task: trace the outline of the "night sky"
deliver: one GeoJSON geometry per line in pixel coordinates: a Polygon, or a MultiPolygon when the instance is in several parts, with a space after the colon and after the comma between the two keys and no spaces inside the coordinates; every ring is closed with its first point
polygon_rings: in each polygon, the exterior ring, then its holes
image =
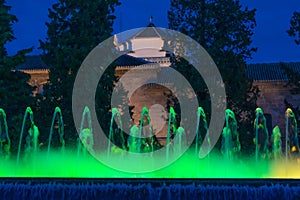
{"type": "MultiPolygon", "coordinates": [[[[300,47],[294,43],[294,39],[288,36],[286,31],[289,27],[289,21],[294,11],[300,11],[300,0],[275,0],[271,1],[261,0],[241,0],[242,5],[257,9],[257,16],[256,14],[257,25],[253,39],[253,46],[258,48],[258,51],[253,55],[253,59],[249,60],[248,63],[277,62],[281,62],[300,61],[300,47]]],[[[58,0],[7,0],[7,4],[12,6],[11,13],[15,14],[20,21],[13,26],[15,34],[16,40],[7,45],[8,54],[12,55],[18,50],[31,47],[35,48],[32,54],[38,54],[41,52],[37,49],[39,45],[38,39],[44,40],[46,36],[46,29],[45,22],[48,21],[48,8],[58,0]]],[[[167,19],[167,12],[169,8],[169,0],[121,0],[122,5],[117,8],[115,14],[117,17],[114,27],[114,32],[117,33],[134,28],[145,27],[149,22],[149,17],[153,16],[153,20],[155,25],[160,27],[167,28],[168,24],[167,19]]]]}

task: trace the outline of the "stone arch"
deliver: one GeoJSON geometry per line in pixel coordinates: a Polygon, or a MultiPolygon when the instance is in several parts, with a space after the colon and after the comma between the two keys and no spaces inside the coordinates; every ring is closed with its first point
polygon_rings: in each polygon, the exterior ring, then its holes
{"type": "Polygon", "coordinates": [[[167,121],[169,109],[170,106],[174,106],[172,100],[174,96],[171,90],[165,86],[160,84],[150,83],[152,84],[146,84],[140,87],[135,91],[132,94],[130,98],[130,104],[134,107],[132,111],[133,113],[132,117],[135,125],[139,125],[140,116],[142,111],[143,107],[147,107],[150,111],[151,121],[153,125],[153,131],[156,136],[161,137],[166,137],[167,131],[167,121]],[[161,128],[162,124],[162,120],[164,123],[163,128],[161,128]]]}

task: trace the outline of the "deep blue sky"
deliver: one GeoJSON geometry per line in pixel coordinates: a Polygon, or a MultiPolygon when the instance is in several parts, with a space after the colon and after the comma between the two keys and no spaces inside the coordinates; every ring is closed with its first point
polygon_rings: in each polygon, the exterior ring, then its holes
{"type": "MultiPolygon", "coordinates": [[[[256,14],[257,25],[253,39],[253,46],[258,47],[258,51],[253,55],[253,59],[248,61],[250,63],[273,62],[279,62],[300,61],[300,47],[295,44],[292,38],[287,35],[286,31],[289,27],[289,21],[294,11],[296,10],[300,11],[300,0],[241,0],[242,5],[257,9],[257,16],[256,14]]],[[[21,49],[33,46],[35,47],[33,54],[38,54],[41,52],[37,48],[39,45],[38,40],[46,38],[46,28],[45,23],[48,19],[48,8],[57,0],[7,0],[7,4],[12,6],[11,13],[15,14],[20,21],[13,26],[15,33],[16,40],[8,44],[7,48],[10,55],[21,49]]],[[[149,18],[152,14],[156,26],[167,28],[167,11],[169,8],[169,0],[121,0],[122,5],[117,8],[115,14],[117,17],[114,27],[115,33],[134,28],[145,27],[149,22],[149,18]]]]}

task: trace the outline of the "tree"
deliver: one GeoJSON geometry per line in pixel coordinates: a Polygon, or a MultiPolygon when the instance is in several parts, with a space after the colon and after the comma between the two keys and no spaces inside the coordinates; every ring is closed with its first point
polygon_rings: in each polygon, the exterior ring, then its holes
{"type": "MultiPolygon", "coordinates": [[[[294,94],[299,94],[300,92],[300,85],[299,81],[300,75],[293,70],[292,68],[288,67],[288,65],[284,63],[281,63],[281,68],[284,70],[288,77],[288,86],[292,87],[291,88],[291,93],[294,94]]],[[[288,35],[295,38],[295,42],[298,46],[300,43],[300,13],[296,11],[295,11],[290,21],[290,26],[289,30],[287,30],[288,35]]]]}
{"type": "MultiPolygon", "coordinates": [[[[258,89],[252,86],[252,81],[245,75],[246,60],[251,57],[252,53],[256,51],[256,48],[251,47],[251,37],[253,34],[253,30],[256,25],[255,16],[256,9],[250,10],[247,7],[243,9],[238,0],[229,0],[225,2],[221,0],[179,0],[171,0],[171,7],[168,13],[169,24],[169,28],[181,32],[191,37],[204,47],[216,64],[220,72],[225,84],[227,99],[227,106],[235,112],[239,125],[239,132],[241,132],[241,140],[243,143],[243,137],[246,137],[247,144],[241,144],[245,151],[253,140],[250,141],[250,134],[245,133],[252,132],[253,128],[252,123],[254,119],[258,89]]],[[[196,92],[200,104],[210,116],[210,101],[208,91],[206,85],[192,66],[181,58],[176,58],[176,69],[187,78],[196,92]]]]}
{"type": "MultiPolygon", "coordinates": [[[[285,72],[288,78],[288,82],[287,85],[288,87],[289,85],[291,94],[295,95],[300,94],[300,84],[299,79],[300,81],[300,75],[293,70],[292,68],[288,67],[288,65],[284,63],[281,63],[281,67],[285,72]]],[[[295,11],[290,21],[290,26],[289,30],[287,30],[288,35],[296,39],[294,40],[297,46],[298,45],[300,44],[300,12],[295,11]]],[[[293,105],[285,99],[284,102],[287,108],[291,108],[295,114],[296,116],[296,118],[297,120],[300,115],[300,108],[294,105],[293,105]]]]}
{"type": "MultiPolygon", "coordinates": [[[[284,63],[280,63],[281,67],[285,72],[288,78],[288,81],[286,85],[289,89],[290,93],[293,95],[299,95],[300,93],[300,81],[299,83],[300,78],[300,74],[296,73],[292,68],[287,65],[289,64],[284,63]]],[[[300,109],[299,106],[295,105],[294,105],[286,99],[284,99],[284,103],[286,107],[286,109],[290,107],[293,111],[296,117],[298,124],[299,124],[300,109]]]]}
{"type": "Polygon", "coordinates": [[[300,13],[296,11],[293,14],[293,15],[290,21],[290,29],[287,31],[288,35],[295,38],[295,42],[298,46],[300,43],[300,13]]]}
{"type": "Polygon", "coordinates": [[[15,55],[9,56],[5,47],[7,43],[12,41],[15,39],[14,34],[12,29],[12,25],[18,21],[16,16],[10,13],[11,6],[6,5],[5,0],[0,0],[0,107],[4,109],[6,112],[9,129],[9,133],[11,138],[13,148],[18,146],[17,143],[19,139],[19,134],[21,129],[23,116],[26,106],[30,106],[33,105],[33,99],[31,96],[33,89],[28,83],[30,76],[20,71],[15,70],[15,67],[25,62],[25,54],[30,52],[32,49],[27,49],[18,51],[15,55]]]}
{"type": "MultiPolygon", "coordinates": [[[[49,132],[51,116],[55,106],[61,107],[63,113],[65,128],[66,142],[75,142],[77,138],[77,133],[74,124],[72,114],[72,91],[75,78],[78,70],[85,58],[93,48],[101,42],[111,36],[113,23],[115,16],[113,15],[114,7],[120,4],[118,0],[59,0],[49,11],[50,22],[45,24],[48,28],[47,34],[48,36],[45,41],[40,41],[40,47],[43,51],[43,59],[50,68],[50,78],[49,82],[44,88],[44,95],[39,98],[38,105],[38,110],[43,120],[44,131],[49,132]]],[[[108,79],[105,83],[112,85],[114,77],[112,69],[110,70],[108,79]]],[[[104,91],[98,91],[103,93],[103,100],[107,104],[110,94],[104,91]]],[[[101,88],[110,88],[104,86],[101,88]]]]}

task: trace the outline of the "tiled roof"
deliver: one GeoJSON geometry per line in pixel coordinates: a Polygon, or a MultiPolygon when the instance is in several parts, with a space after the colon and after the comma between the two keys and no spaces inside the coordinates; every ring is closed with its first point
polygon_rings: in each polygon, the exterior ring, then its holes
{"type": "Polygon", "coordinates": [[[161,31],[154,26],[149,26],[145,28],[134,36],[134,38],[161,38],[161,33],[158,32],[161,31]]]}
{"type": "Polygon", "coordinates": [[[255,64],[251,64],[247,65],[246,70],[246,74],[255,81],[287,81],[288,77],[282,67],[283,64],[291,69],[296,73],[300,73],[300,62],[291,62],[287,63],[267,63],[255,64]]]}
{"type": "Polygon", "coordinates": [[[116,35],[115,36],[119,45],[124,43],[135,38],[163,38],[161,37],[167,34],[164,31],[164,29],[149,25],[149,26],[142,28],[133,29],[128,31],[126,31],[116,35]]]}
{"type": "Polygon", "coordinates": [[[295,72],[299,74],[300,74],[300,62],[289,62],[291,63],[287,63],[288,68],[289,67],[295,72]]]}
{"type": "Polygon", "coordinates": [[[17,70],[45,70],[50,68],[42,61],[42,60],[40,56],[36,55],[32,56],[27,56],[26,59],[25,63],[24,63],[20,65],[15,68],[17,70]]]}
{"type": "MultiPolygon", "coordinates": [[[[282,68],[282,64],[283,64],[291,69],[296,73],[300,74],[300,62],[291,62],[287,63],[270,63],[248,64],[246,67],[246,74],[255,81],[287,81],[288,78],[285,72],[282,68]]],[[[41,56],[35,55],[37,56],[27,56],[25,63],[20,65],[15,68],[18,70],[45,70],[50,68],[42,61],[41,56]]],[[[131,56],[125,54],[121,56],[115,61],[116,65],[121,67],[124,66],[138,66],[148,64],[154,64],[142,58],[138,58],[131,56]]],[[[158,77],[158,82],[162,83],[166,83],[169,79],[168,72],[163,69],[160,73],[158,77]]]]}
{"type": "MultiPolygon", "coordinates": [[[[36,55],[37,56],[27,56],[26,59],[25,63],[24,63],[20,65],[15,68],[17,70],[45,70],[50,68],[42,61],[42,60],[40,56],[36,55]]],[[[125,54],[125,55],[120,56],[115,62],[117,66],[137,66],[145,64],[148,64],[153,63],[140,58],[138,58],[130,56],[125,54]]]]}
{"type": "Polygon", "coordinates": [[[142,58],[139,58],[127,55],[128,54],[125,54],[121,56],[117,59],[116,58],[115,64],[118,66],[137,66],[146,64],[150,64],[153,62],[150,62],[142,58]]]}
{"type": "MultiPolygon", "coordinates": [[[[246,74],[255,81],[287,81],[288,77],[285,72],[281,67],[282,64],[283,64],[291,69],[296,73],[300,74],[300,62],[292,62],[288,63],[276,63],[255,64],[251,64],[247,65],[246,70],[246,74]]],[[[162,67],[160,71],[158,73],[156,78],[154,78],[153,82],[159,83],[163,84],[172,83],[176,81],[172,75],[173,74],[172,70],[168,67],[162,67]]]]}

